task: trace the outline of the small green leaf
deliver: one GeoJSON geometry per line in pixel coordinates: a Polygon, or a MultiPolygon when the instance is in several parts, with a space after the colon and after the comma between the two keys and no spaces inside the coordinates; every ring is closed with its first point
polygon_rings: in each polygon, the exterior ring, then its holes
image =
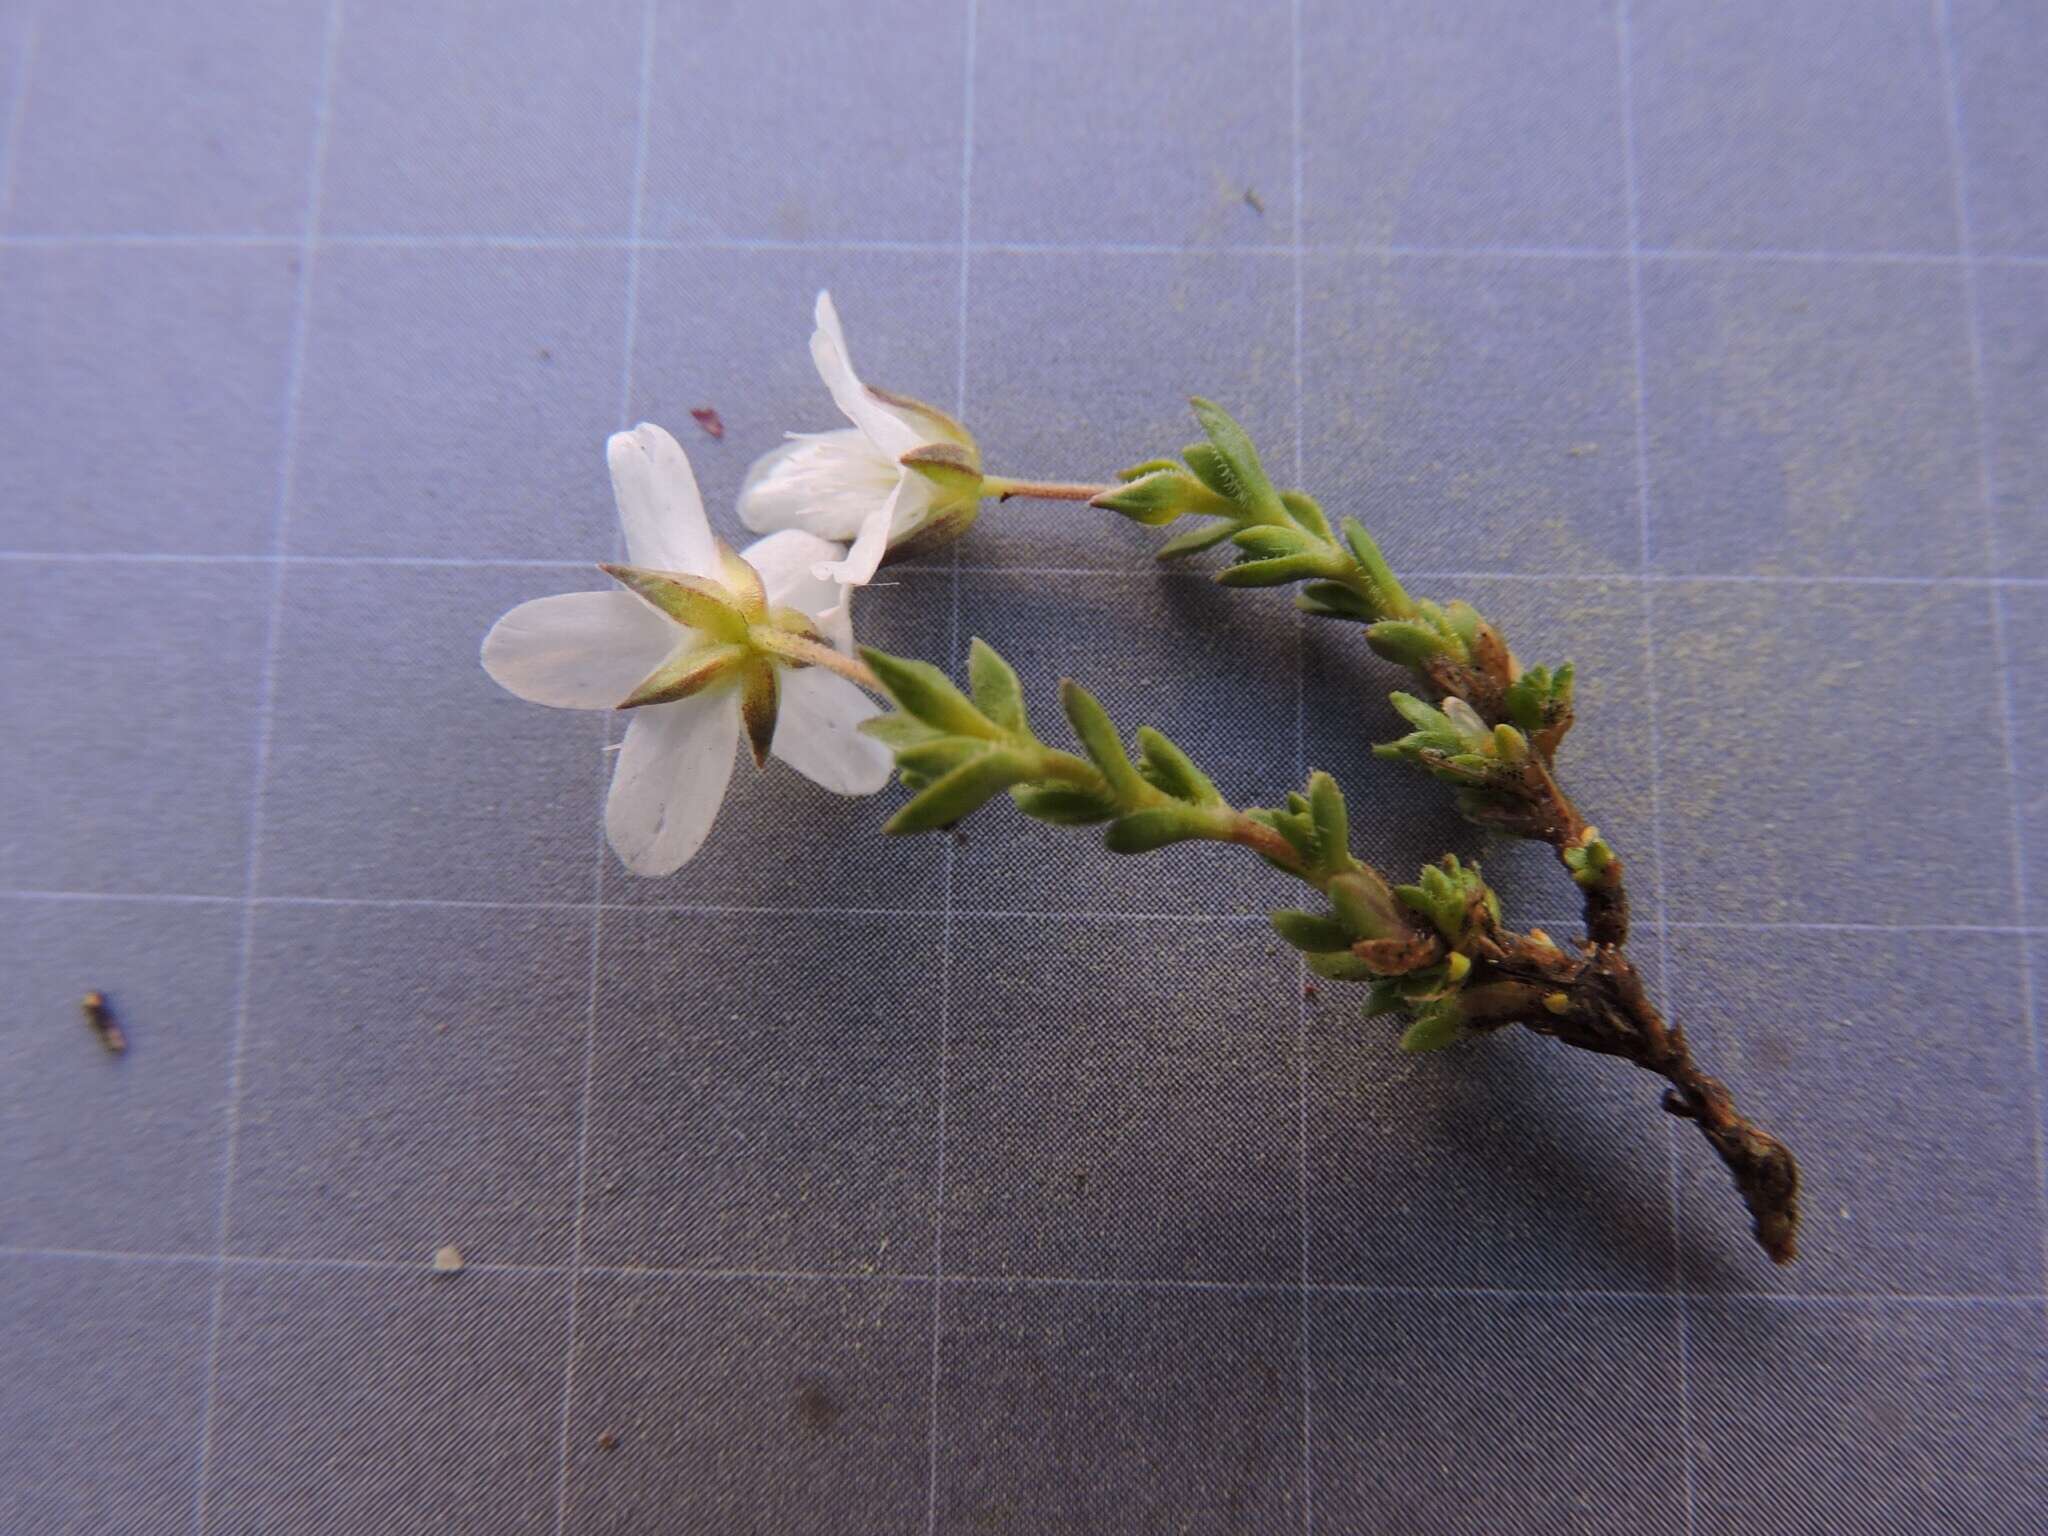
{"type": "Polygon", "coordinates": [[[1189,444],[1183,451],[1183,456],[1189,469],[1206,487],[1235,507],[1242,502],[1242,489],[1224,458],[1209,442],[1189,444]]]}
{"type": "Polygon", "coordinates": [[[1061,685],[1061,701],[1068,719],[1088,756],[1103,776],[1120,804],[1140,803],[1149,796],[1149,787],[1128,758],[1116,728],[1093,695],[1072,681],[1064,680],[1061,685]]]}
{"type": "Polygon", "coordinates": [[[1137,738],[1141,754],[1138,766],[1139,772],[1162,792],[1191,803],[1208,805],[1221,803],[1222,798],[1212,782],[1176,744],[1152,727],[1139,727],[1137,738]]]}
{"type": "Polygon", "coordinates": [[[987,720],[937,667],[922,661],[896,657],[866,646],[861,652],[900,709],[945,732],[995,739],[999,734],[995,726],[987,720]]]}
{"type": "Polygon", "coordinates": [[[1205,829],[1200,820],[1185,807],[1170,806],[1138,810],[1119,817],[1110,823],[1105,835],[1105,843],[1110,851],[1126,854],[1144,853],[1177,842],[1201,837],[1205,829]]]}
{"type": "Polygon", "coordinates": [[[974,705],[983,715],[1005,731],[1024,736],[1031,735],[1020,683],[1013,668],[986,642],[976,636],[970,643],[969,676],[974,705]]]}
{"type": "Polygon", "coordinates": [[[1368,623],[1374,618],[1375,610],[1372,604],[1359,594],[1336,581],[1316,580],[1307,583],[1295,598],[1296,607],[1313,616],[1337,618],[1368,623]]]}
{"type": "Polygon", "coordinates": [[[1400,1047],[1405,1051],[1417,1053],[1440,1050],[1459,1043],[1471,1034],[1455,1001],[1445,999],[1424,1006],[1401,1038],[1400,1047]]]}
{"type": "Polygon", "coordinates": [[[1393,908],[1392,895],[1377,874],[1365,869],[1355,869],[1330,879],[1326,892],[1338,915],[1354,938],[1377,939],[1392,936],[1399,920],[1393,908]]]}
{"type": "Polygon", "coordinates": [[[1405,620],[1386,620],[1371,624],[1366,631],[1366,640],[1372,650],[1385,659],[1410,668],[1419,668],[1447,652],[1447,647],[1437,633],[1425,625],[1405,620]]]}
{"type": "Polygon", "coordinates": [[[944,734],[907,714],[897,712],[872,717],[862,722],[859,727],[860,731],[881,742],[894,752],[942,738],[944,734]]]}
{"type": "Polygon", "coordinates": [[[1252,556],[1258,558],[1273,558],[1299,555],[1319,552],[1319,542],[1297,528],[1262,524],[1255,524],[1240,529],[1232,537],[1232,542],[1252,556]]]}
{"type": "Polygon", "coordinates": [[[1253,443],[1240,424],[1218,405],[1199,396],[1190,400],[1197,419],[1240,489],[1235,501],[1262,521],[1279,522],[1287,517],[1286,511],[1262,466],[1253,443]]]}
{"type": "Polygon", "coordinates": [[[1342,924],[1327,916],[1298,910],[1282,910],[1271,913],[1272,925],[1281,938],[1296,949],[1312,953],[1348,952],[1352,941],[1351,936],[1342,924]]]}
{"type": "Polygon", "coordinates": [[[1334,533],[1324,513],[1314,498],[1301,491],[1288,491],[1280,493],[1282,504],[1295,523],[1316,537],[1326,542],[1334,540],[1334,533]]]}
{"type": "Polygon", "coordinates": [[[1456,746],[1460,735],[1446,714],[1417,697],[1402,691],[1395,691],[1389,695],[1389,701],[1398,713],[1425,734],[1445,739],[1450,746],[1456,746]]]}
{"type": "Polygon", "coordinates": [[[1474,751],[1484,752],[1491,743],[1491,730],[1467,701],[1460,697],[1453,695],[1444,699],[1441,706],[1443,714],[1457,733],[1462,744],[1474,751]]]}
{"type": "Polygon", "coordinates": [[[1030,765],[1018,752],[990,746],[929,783],[886,824],[885,831],[896,834],[924,831],[953,824],[1029,774],[1030,765]]]}
{"type": "Polygon", "coordinates": [[[1344,868],[1350,863],[1348,813],[1341,789],[1331,775],[1321,771],[1312,772],[1308,782],[1310,811],[1315,829],[1319,864],[1326,869],[1344,868]]]}
{"type": "Polygon", "coordinates": [[[1155,458],[1119,471],[1117,478],[1121,481],[1128,483],[1159,472],[1180,472],[1182,466],[1172,459],[1162,458],[1155,458]]]}
{"type": "Polygon", "coordinates": [[[1350,981],[1374,980],[1375,975],[1368,963],[1348,950],[1331,952],[1313,953],[1306,955],[1306,963],[1311,971],[1328,979],[1350,981]]]}
{"type": "Polygon", "coordinates": [[[1025,814],[1056,825],[1087,825],[1107,820],[1116,813],[1116,803],[1105,795],[1094,795],[1085,790],[1062,784],[1040,787],[1015,787],[1011,792],[1018,809],[1025,814]]]}
{"type": "Polygon", "coordinates": [[[1204,551],[1228,538],[1238,525],[1234,521],[1225,519],[1196,525],[1170,539],[1155,552],[1155,559],[1162,561],[1173,560],[1204,551]]]}
{"type": "Polygon", "coordinates": [[[1377,545],[1357,518],[1345,518],[1341,526],[1342,538],[1374,590],[1377,610],[1375,617],[1406,618],[1416,613],[1415,605],[1388,566],[1377,545]]]}
{"type": "Polygon", "coordinates": [[[988,743],[980,738],[944,735],[898,749],[896,756],[898,768],[929,781],[940,778],[969,759],[989,750],[988,743]]]}
{"type": "Polygon", "coordinates": [[[1331,574],[1329,557],[1319,550],[1277,558],[1244,560],[1217,572],[1215,579],[1222,585],[1241,588],[1281,585],[1314,577],[1325,577],[1331,574]]]}

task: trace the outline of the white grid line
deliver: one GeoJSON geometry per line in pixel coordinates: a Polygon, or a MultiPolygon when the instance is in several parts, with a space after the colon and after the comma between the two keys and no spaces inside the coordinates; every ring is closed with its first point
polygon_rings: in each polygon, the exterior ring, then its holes
{"type": "MultiPolygon", "coordinates": [[[[1160,1294],[1209,1293],[1231,1296],[1314,1295],[1431,1300],[1505,1300],[1565,1305],[1590,1302],[1676,1303],[1674,1292],[1634,1288],[1521,1288],[1485,1285],[1432,1285],[1293,1279],[1264,1280],[1161,1276],[1108,1276],[955,1272],[943,1277],[945,1287],[1072,1289],[1160,1294]]],[[[829,1270],[616,1263],[546,1264],[468,1260],[461,1273],[566,1280],[574,1274],[626,1279],[747,1283],[932,1285],[934,1276],[924,1271],[829,1270]]],[[[143,1266],[230,1267],[308,1273],[343,1271],[419,1275],[434,1273],[429,1259],[124,1250],[0,1244],[0,1261],[77,1262],[143,1266]]],[[[1693,1294],[1693,1305],[1764,1303],[1820,1309],[1885,1305],[1974,1310],[2031,1308],[2048,1302],[2048,1294],[2037,1293],[1729,1290],[1693,1294]]]]}
{"type": "MultiPolygon", "coordinates": [[[[1413,583],[1596,583],[1676,585],[1704,584],[1989,589],[2048,589],[2048,577],[2019,576],[1806,574],[1757,572],[1557,571],[1552,572],[1408,570],[1404,579],[1413,583]]],[[[0,549],[0,561],[29,564],[116,563],[212,565],[273,564],[312,566],[542,570],[589,572],[597,567],[591,559],[514,557],[444,557],[417,555],[340,555],[0,549]]],[[[1051,578],[1094,578],[1111,582],[1162,579],[1211,581],[1214,570],[1197,566],[1165,565],[1082,567],[960,563],[958,575],[1051,578]]],[[[957,569],[951,565],[905,564],[891,567],[888,576],[871,585],[888,587],[904,577],[951,577],[957,569]]]]}
{"type": "MultiPolygon", "coordinates": [[[[1309,1283],[1311,1267],[1310,1104],[1308,973],[1305,956],[1297,956],[1295,968],[1299,1111],[1298,1135],[1301,1293],[1299,1311],[1302,1530],[1308,1536],[1314,1532],[1312,1310],[1309,1283]]],[[[1290,0],[1290,121],[1294,254],[1292,264],[1292,370],[1293,480],[1298,487],[1305,481],[1304,310],[1305,306],[1302,21],[1301,0],[1290,0]]],[[[1294,619],[1296,778],[1305,781],[1307,770],[1306,714],[1307,614],[1297,608],[1294,619]]]]}
{"type": "MultiPolygon", "coordinates": [[[[272,565],[259,675],[252,784],[247,822],[241,929],[233,1022],[229,1045],[225,1143],[216,1216],[217,1271],[210,1305],[191,1521],[196,1536],[207,1531],[218,1410],[220,1353],[229,1269],[226,1262],[240,1138],[243,1061],[249,1019],[264,807],[270,771],[278,653],[288,567],[281,559],[272,565]]],[[[330,134],[332,87],[342,21],[342,0],[329,0],[323,21],[297,285],[282,408],[283,433],[270,531],[271,548],[280,553],[286,548],[294,481],[324,172],[330,134]]]]}
{"type": "Polygon", "coordinates": [[[20,37],[20,53],[11,83],[12,94],[4,130],[5,138],[0,143],[0,229],[4,229],[12,208],[15,173],[20,161],[19,145],[26,116],[32,65],[39,45],[39,17],[32,11],[25,20],[20,37]]]}
{"type": "MultiPolygon", "coordinates": [[[[1617,0],[1614,6],[1628,258],[1626,270],[1630,310],[1634,395],[1634,437],[1639,523],[1640,574],[1647,576],[1653,564],[1654,548],[1647,407],[1647,382],[1640,256],[1640,189],[1634,128],[1634,96],[1628,0],[1617,0]]],[[[1667,1193],[1672,1247],[1672,1278],[1677,1354],[1678,1414],[1685,1530],[1690,1534],[1697,1527],[1688,1305],[1685,1282],[1680,1159],[1676,1121],[1666,1123],[1667,1193]]],[[[1661,744],[1653,583],[1641,584],[1647,729],[1650,749],[1650,827],[1659,983],[1669,998],[1675,983],[1669,956],[1669,916],[1662,831],[1661,744]]]]}
{"type": "MultiPolygon", "coordinates": [[[[965,248],[969,253],[1018,256],[1472,260],[1623,263],[1629,261],[1688,263],[2036,267],[2048,265],[2048,254],[1769,248],[1548,246],[1507,244],[1466,246],[1399,243],[1215,243],[957,241],[710,236],[658,237],[610,234],[427,233],[320,233],[314,242],[318,247],[394,250],[614,251],[618,250],[871,253],[951,256],[965,248]]],[[[295,236],[254,232],[235,234],[166,231],[58,232],[0,233],[0,249],[64,249],[77,247],[291,249],[302,243],[295,236]]]]}
{"type": "MultiPolygon", "coordinates": [[[[928,1421],[926,1530],[932,1536],[938,1532],[941,1447],[941,1401],[945,1281],[944,1254],[947,1160],[947,1104],[949,1087],[954,931],[954,895],[957,849],[949,835],[942,850],[933,1234],[931,1277],[931,1351],[927,1401],[928,1421]]],[[[975,118],[975,90],[978,48],[978,0],[964,0],[964,30],[954,414],[965,421],[968,407],[969,296],[973,249],[971,243],[975,118]]],[[[961,626],[961,546],[952,545],[948,584],[949,612],[947,652],[949,670],[959,659],[961,626]]]]}
{"type": "MultiPolygon", "coordinates": [[[[1670,919],[1665,927],[1689,931],[2048,937],[2048,925],[1788,921],[1772,922],[1707,919],[1670,919]]],[[[607,901],[600,904],[605,912],[670,917],[752,916],[790,918],[863,920],[876,918],[927,921],[944,916],[944,907],[820,907],[607,901]]],[[[1163,911],[1100,909],[1008,909],[953,906],[953,917],[966,920],[1111,922],[1162,922],[1200,924],[1266,924],[1267,912],[1163,911]]],[[[356,897],[274,894],[247,898],[252,905],[399,909],[412,908],[522,912],[588,913],[592,904],[586,901],[494,901],[440,898],[356,897]]],[[[246,898],[234,895],[13,888],[0,888],[0,901],[113,902],[242,906],[246,898]]],[[[1537,926],[1566,931],[1579,921],[1577,913],[1532,917],[1537,926]]]]}
{"type": "MultiPolygon", "coordinates": [[[[1988,594],[1996,663],[1996,692],[2009,797],[2010,878],[2015,920],[2024,925],[2030,913],[2023,798],[2008,607],[2004,591],[1994,586],[1988,594]]],[[[1988,374],[1984,366],[1980,293],[1973,268],[1967,259],[1960,270],[1966,339],[1970,362],[1987,569],[1996,573],[2003,565],[1987,397],[1988,374]]],[[[1949,0],[1930,0],[1931,18],[1937,35],[1948,128],[1955,215],[1960,249],[1967,257],[1976,247],[1970,209],[1963,111],[1959,92],[1949,0]]],[[[2032,944],[2021,942],[2017,968],[2021,1004],[2027,1037],[2030,1087],[2034,1107],[2033,1130],[2037,1212],[2041,1229],[2043,1277],[2048,1279],[2048,1130],[2043,1124],[2044,1096],[2032,944]]]]}
{"type": "MultiPolygon", "coordinates": [[[[568,1529],[571,1490],[573,1409],[582,1281],[587,1272],[584,1256],[587,1231],[589,1155],[598,1024],[604,917],[607,907],[603,897],[608,848],[602,800],[597,809],[587,941],[589,948],[584,1041],[578,1111],[574,1214],[566,1307],[562,1397],[558,1426],[554,1529],[559,1536],[568,1529]]],[[[633,239],[626,266],[618,397],[615,418],[622,431],[631,425],[640,271],[639,235],[643,217],[657,15],[655,0],[643,0],[635,144],[632,168],[630,216],[633,239]]],[[[623,558],[623,536],[615,539],[615,556],[623,558]]],[[[601,740],[608,722],[600,721],[601,740]]]]}

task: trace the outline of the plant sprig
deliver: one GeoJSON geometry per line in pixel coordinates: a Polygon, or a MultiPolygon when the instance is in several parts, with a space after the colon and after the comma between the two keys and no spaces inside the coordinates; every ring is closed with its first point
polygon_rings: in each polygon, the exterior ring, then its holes
{"type": "Polygon", "coordinates": [[[1150,527],[1195,520],[1157,551],[1167,561],[1230,543],[1237,557],[1215,576],[1228,587],[1301,586],[1296,603],[1310,615],[1359,624],[1372,651],[1410,672],[1420,691],[1389,694],[1411,732],[1375,748],[1376,756],[1408,763],[1451,787],[1463,815],[1486,828],[1549,844],[1582,895],[1587,937],[1568,952],[1540,930],[1511,931],[1478,868],[1450,856],[1401,887],[1352,854],[1342,792],[1325,773],[1275,807],[1236,808],[1157,730],[1140,730],[1135,762],[1093,696],[1066,682],[1061,698],[1085,756],[1048,749],[1030,730],[1014,672],[978,640],[971,659],[972,702],[931,667],[867,653],[900,711],[868,727],[894,749],[906,783],[919,792],[891,824],[892,831],[945,825],[1008,790],[1021,811],[1058,824],[1105,823],[1111,849],[1135,854],[1193,838],[1243,844],[1324,894],[1327,909],[1276,912],[1274,927],[1320,975],[1371,984],[1366,1013],[1405,1013],[1403,1047],[1437,1049],[1516,1023],[1580,1049],[1625,1058],[1665,1079],[1664,1110],[1693,1121],[1729,1168],[1766,1253],[1782,1264],[1797,1254],[1798,1170],[1789,1149],[1738,1112],[1726,1087],[1698,1068],[1683,1030],[1661,1016],[1626,952],[1630,916],[1622,859],[1567,795],[1555,771],[1559,749],[1576,722],[1574,667],[1522,666],[1497,628],[1469,603],[1411,597],[1364,526],[1350,516],[1333,525],[1312,496],[1273,486],[1246,431],[1216,404],[1193,401],[1206,440],[1131,468],[1090,502],[1150,527]]]}

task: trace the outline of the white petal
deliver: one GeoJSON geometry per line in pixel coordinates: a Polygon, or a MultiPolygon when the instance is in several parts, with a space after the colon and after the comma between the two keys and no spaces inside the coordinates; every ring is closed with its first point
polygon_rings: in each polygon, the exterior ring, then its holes
{"type": "Polygon", "coordinates": [[[815,326],[810,345],[814,364],[841,412],[893,461],[923,442],[901,417],[871,397],[853,370],[840,321],[828,292],[820,291],[814,310],[815,326]]]}
{"type": "Polygon", "coordinates": [[[771,752],[826,789],[845,795],[867,795],[881,789],[891,774],[892,756],[885,746],[856,730],[859,723],[880,713],[878,706],[850,681],[816,667],[782,673],[781,708],[771,752]]]}
{"type": "Polygon", "coordinates": [[[844,598],[844,587],[818,574],[819,565],[833,561],[842,553],[838,545],[799,530],[784,530],[753,542],[741,555],[760,574],[770,604],[792,607],[819,622],[827,640],[843,652],[851,652],[850,612],[844,598]]]}
{"type": "Polygon", "coordinates": [[[635,710],[618,757],[604,816],[611,844],[630,871],[645,876],[670,875],[697,852],[714,822],[732,773],[740,726],[735,694],[726,690],[635,710]]]}
{"type": "Polygon", "coordinates": [[[498,619],[481,647],[483,668],[503,688],[531,702],[562,708],[608,709],[614,707],[668,656],[684,637],[679,627],[627,592],[611,591],[562,594],[525,602],[498,619]]]}
{"type": "Polygon", "coordinates": [[[819,577],[850,586],[864,585],[872,579],[888,546],[890,529],[893,523],[897,497],[893,494],[889,501],[868,516],[855,540],[843,559],[835,562],[822,562],[813,568],[819,577]]]}
{"type": "Polygon", "coordinates": [[[631,563],[666,571],[715,577],[717,565],[714,542],[694,476],[683,449],[668,432],[645,422],[629,432],[616,433],[607,442],[607,458],[631,563]]]}
{"type": "Polygon", "coordinates": [[[757,532],[799,527],[826,538],[852,539],[868,513],[887,497],[903,473],[897,464],[877,450],[862,432],[849,428],[821,434],[798,435],[759,458],[750,469],[739,496],[739,513],[745,525],[757,532]]]}

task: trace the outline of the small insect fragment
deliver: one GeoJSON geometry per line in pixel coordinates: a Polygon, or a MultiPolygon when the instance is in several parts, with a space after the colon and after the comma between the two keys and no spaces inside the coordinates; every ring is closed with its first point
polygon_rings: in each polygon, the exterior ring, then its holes
{"type": "Polygon", "coordinates": [[[698,407],[691,410],[691,416],[707,434],[715,440],[722,439],[725,433],[724,423],[716,409],[709,407],[698,407]]]}
{"type": "Polygon", "coordinates": [[[118,1056],[125,1053],[128,1043],[124,1032],[112,1012],[106,996],[98,990],[87,991],[80,1002],[85,1020],[97,1035],[103,1047],[109,1054],[118,1056]]]}
{"type": "Polygon", "coordinates": [[[1243,195],[1243,202],[1255,212],[1262,216],[1265,212],[1265,206],[1255,189],[1247,186],[1243,195]]]}
{"type": "Polygon", "coordinates": [[[452,1244],[441,1246],[435,1253],[433,1259],[433,1269],[436,1274],[449,1275],[459,1273],[465,1268],[465,1261],[458,1247],[452,1244]]]}
{"type": "Polygon", "coordinates": [[[602,1450],[608,1452],[616,1451],[620,1444],[619,1436],[607,1430],[599,1435],[597,1441],[598,1447],[602,1450]]]}

